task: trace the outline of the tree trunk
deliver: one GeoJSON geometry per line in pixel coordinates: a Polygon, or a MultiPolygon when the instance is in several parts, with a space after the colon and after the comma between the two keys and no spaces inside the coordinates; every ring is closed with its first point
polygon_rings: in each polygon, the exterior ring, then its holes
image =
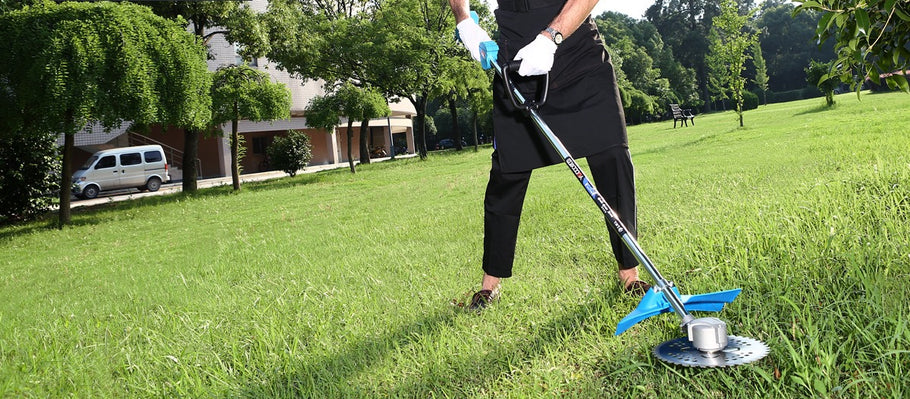
{"type": "Polygon", "coordinates": [[[449,111],[452,118],[452,125],[453,129],[452,138],[453,139],[456,151],[460,151],[463,149],[461,137],[461,133],[459,127],[457,109],[456,105],[455,96],[453,92],[448,100],[449,111]]]}
{"type": "Polygon", "coordinates": [[[58,216],[58,229],[70,223],[71,219],[72,172],[72,154],[74,146],[74,133],[66,133],[63,154],[58,216]]]}
{"type": "Polygon", "coordinates": [[[347,155],[349,162],[349,166],[352,173],[356,173],[355,165],[352,154],[352,150],[353,130],[352,131],[353,123],[353,119],[349,119],[347,127],[347,155]]]}
{"type": "Polygon", "coordinates": [[[425,121],[426,113],[427,99],[428,93],[424,93],[417,97],[415,106],[417,127],[419,136],[416,141],[417,141],[418,153],[421,160],[427,159],[426,132],[426,125],[425,121]]]}
{"type": "Polygon", "coordinates": [[[237,116],[239,112],[237,107],[237,103],[235,101],[235,117],[232,121],[231,150],[231,158],[232,162],[231,166],[231,170],[233,186],[233,190],[237,191],[241,189],[241,184],[239,176],[240,173],[239,168],[239,148],[238,125],[238,121],[237,116]]]}
{"type": "Polygon", "coordinates": [[[360,135],[360,160],[361,164],[367,164],[371,163],[370,158],[371,154],[369,146],[369,119],[365,119],[361,122],[360,135]]]}
{"type": "Polygon", "coordinates": [[[197,168],[198,148],[198,144],[199,130],[192,128],[185,128],[185,134],[184,151],[182,163],[183,169],[182,190],[185,192],[195,192],[197,189],[197,180],[198,172],[197,168]]]}
{"type": "Polygon", "coordinates": [[[472,122],[473,120],[473,128],[474,148],[474,152],[480,151],[479,150],[479,146],[478,133],[477,122],[478,116],[476,110],[473,113],[472,122]]]}

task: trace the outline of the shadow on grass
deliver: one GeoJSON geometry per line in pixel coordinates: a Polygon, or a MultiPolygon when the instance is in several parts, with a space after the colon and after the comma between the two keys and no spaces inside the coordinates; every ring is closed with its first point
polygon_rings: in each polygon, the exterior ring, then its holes
{"type": "Polygon", "coordinates": [[[353,382],[361,374],[384,361],[394,352],[405,353],[412,347],[417,347],[416,352],[432,350],[427,343],[440,339],[442,332],[450,329],[460,317],[480,317],[472,312],[459,309],[439,309],[382,336],[361,339],[336,355],[312,359],[302,364],[290,365],[291,370],[251,382],[242,392],[232,392],[228,396],[255,397],[386,397],[428,397],[435,393],[444,396],[465,394],[503,378],[507,378],[517,364],[526,364],[541,356],[545,356],[555,348],[570,345],[572,337],[587,329],[588,322],[599,324],[605,309],[622,300],[616,292],[607,290],[594,300],[565,311],[562,316],[536,329],[524,339],[516,340],[507,345],[501,345],[481,356],[461,355],[419,364],[417,371],[402,371],[400,380],[379,386],[360,386],[353,382]]]}
{"type": "Polygon", "coordinates": [[[672,150],[678,150],[697,146],[710,141],[722,135],[731,132],[729,131],[725,131],[723,132],[718,132],[711,134],[703,135],[698,137],[693,140],[676,142],[674,144],[655,147],[639,152],[633,152],[633,156],[639,156],[657,154],[672,150]]]}
{"type": "Polygon", "coordinates": [[[797,116],[813,114],[825,112],[836,111],[837,109],[837,105],[836,103],[829,107],[827,104],[821,104],[817,106],[804,110],[793,115],[793,116],[797,116]]]}

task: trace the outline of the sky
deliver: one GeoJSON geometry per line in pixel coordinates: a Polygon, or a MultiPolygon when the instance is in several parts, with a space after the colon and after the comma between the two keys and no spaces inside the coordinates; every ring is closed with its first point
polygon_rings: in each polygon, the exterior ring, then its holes
{"type": "Polygon", "coordinates": [[[628,15],[629,16],[636,19],[642,19],[645,12],[650,6],[654,4],[654,0],[600,0],[592,12],[592,16],[597,16],[606,11],[613,11],[628,15]]]}
{"type": "MultiPolygon", "coordinates": [[[[606,11],[613,11],[625,14],[636,19],[643,19],[643,16],[647,8],[654,4],[654,0],[600,0],[593,10],[591,15],[597,16],[606,11]]],[[[485,0],[486,3],[490,5],[490,10],[495,9],[496,4],[496,0],[485,0]]]]}

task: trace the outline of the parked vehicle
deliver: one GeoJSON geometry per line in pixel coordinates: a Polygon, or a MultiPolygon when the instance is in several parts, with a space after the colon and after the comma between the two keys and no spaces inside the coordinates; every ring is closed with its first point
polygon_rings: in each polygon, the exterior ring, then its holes
{"type": "Polygon", "coordinates": [[[99,151],[92,155],[73,175],[73,192],[77,197],[89,199],[94,198],[102,191],[130,188],[136,188],[140,190],[156,191],[160,188],[162,183],[170,181],[169,168],[164,151],[160,145],[141,146],[117,148],[99,151]]]}
{"type": "MultiPolygon", "coordinates": [[[[437,149],[442,149],[455,148],[455,142],[453,139],[449,138],[445,138],[445,139],[440,140],[437,145],[437,149]]],[[[462,146],[463,147],[467,146],[466,142],[463,140],[461,140],[462,146]]]]}

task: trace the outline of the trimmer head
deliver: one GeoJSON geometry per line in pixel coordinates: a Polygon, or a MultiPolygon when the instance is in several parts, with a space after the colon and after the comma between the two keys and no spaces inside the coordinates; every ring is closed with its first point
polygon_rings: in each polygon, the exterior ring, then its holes
{"type": "Polygon", "coordinates": [[[668,341],[661,344],[654,348],[653,352],[660,360],[679,365],[690,367],[729,367],[754,362],[769,354],[769,348],[762,342],[749,338],[727,335],[726,323],[719,319],[712,317],[707,317],[693,320],[684,325],[689,336],[668,341]]]}
{"type": "Polygon", "coordinates": [[[659,344],[653,350],[654,355],[660,360],[670,363],[688,367],[712,368],[717,367],[730,367],[754,362],[763,358],[769,353],[769,349],[763,342],[750,338],[727,335],[728,343],[724,349],[713,353],[702,351],[694,347],[686,336],[659,344]]]}
{"type": "MultiPolygon", "coordinates": [[[[659,360],[688,367],[729,367],[754,362],[766,356],[770,352],[766,344],[754,339],[728,335],[726,323],[717,318],[709,317],[696,319],[686,313],[682,318],[683,322],[681,327],[687,332],[687,336],[665,342],[654,348],[653,352],[659,360]]],[[[658,290],[654,288],[648,291],[635,310],[618,323],[616,335],[620,334],[635,324],[650,317],[673,310],[668,297],[677,297],[687,310],[708,311],[720,311],[726,303],[731,303],[742,290],[738,289],[695,295],[680,295],[674,286],[669,290],[658,290]]]]}

